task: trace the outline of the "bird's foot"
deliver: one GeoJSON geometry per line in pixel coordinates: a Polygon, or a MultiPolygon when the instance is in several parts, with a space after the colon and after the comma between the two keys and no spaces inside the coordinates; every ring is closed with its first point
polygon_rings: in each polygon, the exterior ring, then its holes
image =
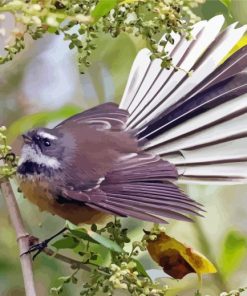
{"type": "Polygon", "coordinates": [[[43,241],[36,243],[38,240],[38,239],[32,236],[30,236],[30,241],[29,239],[30,245],[29,249],[25,252],[20,255],[22,256],[26,254],[30,254],[34,252],[37,252],[32,256],[32,260],[33,260],[47,247],[49,242],[53,239],[67,230],[66,226],[65,228],[64,228],[51,237],[43,241]]]}
{"type": "Polygon", "coordinates": [[[37,252],[32,256],[32,260],[34,260],[47,246],[50,240],[48,239],[46,240],[45,240],[41,242],[30,246],[28,250],[28,251],[25,252],[20,255],[22,256],[26,254],[30,254],[34,252],[37,252]]]}

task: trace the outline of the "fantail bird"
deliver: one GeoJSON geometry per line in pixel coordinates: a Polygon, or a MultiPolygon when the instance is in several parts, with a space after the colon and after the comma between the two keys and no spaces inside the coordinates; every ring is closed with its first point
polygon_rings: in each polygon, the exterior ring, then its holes
{"type": "Polygon", "coordinates": [[[109,214],[133,217],[144,220],[164,223],[166,218],[189,220],[188,214],[199,214],[201,208],[199,204],[188,197],[174,184],[176,180],[202,182],[206,181],[233,182],[247,182],[247,154],[246,150],[247,138],[246,124],[247,120],[247,74],[244,70],[247,65],[247,45],[222,62],[224,58],[245,33],[246,26],[236,29],[235,23],[220,33],[224,20],[223,16],[216,16],[210,20],[197,23],[191,33],[193,37],[190,41],[174,33],[174,44],[168,43],[165,50],[172,58],[174,67],[168,70],[162,68],[160,59],[150,60],[151,52],[147,49],[141,50],[134,61],[123,97],[119,107],[113,103],[106,103],[71,117],[51,129],[39,128],[29,131],[23,135],[24,143],[17,170],[20,181],[20,186],[25,196],[43,210],[56,214],[75,223],[97,223],[109,214]]]}

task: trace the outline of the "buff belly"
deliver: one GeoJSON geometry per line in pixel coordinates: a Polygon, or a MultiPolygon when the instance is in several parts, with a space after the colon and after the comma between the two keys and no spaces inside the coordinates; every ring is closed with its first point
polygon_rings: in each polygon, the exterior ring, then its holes
{"type": "Polygon", "coordinates": [[[106,214],[86,206],[80,206],[76,204],[72,204],[66,203],[62,204],[57,202],[54,198],[49,191],[48,185],[46,182],[36,181],[23,181],[23,179],[20,183],[20,187],[25,197],[33,203],[39,207],[40,211],[45,211],[49,212],[54,215],[57,215],[75,224],[80,224],[87,223],[85,224],[101,223],[105,223],[109,219],[109,215],[106,214]]]}

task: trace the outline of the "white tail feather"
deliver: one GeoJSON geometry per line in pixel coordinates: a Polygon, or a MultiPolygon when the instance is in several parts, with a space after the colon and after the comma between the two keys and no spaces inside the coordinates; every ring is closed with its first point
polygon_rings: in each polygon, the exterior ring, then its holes
{"type": "Polygon", "coordinates": [[[131,103],[131,99],[135,94],[138,88],[138,87],[142,80],[144,75],[147,70],[150,63],[150,52],[149,50],[145,48],[140,51],[136,57],[132,66],[124,93],[119,107],[123,109],[128,109],[129,104],[131,103]]]}
{"type": "Polygon", "coordinates": [[[238,161],[247,161],[247,137],[242,138],[218,144],[212,145],[197,149],[185,150],[180,150],[181,155],[182,153],[183,158],[174,162],[175,165],[195,164],[220,163],[224,163],[238,161]],[[221,152],[224,151],[224,153],[221,152]]]}
{"type": "MultiPolygon", "coordinates": [[[[131,114],[129,121],[130,122],[130,127],[139,127],[149,121],[160,113],[165,108],[166,100],[170,101],[170,95],[174,96],[170,93],[179,87],[180,84],[187,75],[202,54],[209,46],[218,34],[223,24],[224,20],[222,16],[217,16],[212,19],[208,22],[205,25],[201,30],[194,35],[195,40],[191,41],[188,48],[180,54],[182,54],[179,61],[175,65],[181,68],[183,71],[178,71],[170,70],[171,74],[165,83],[165,85],[163,80],[163,85],[161,89],[155,89],[155,93],[153,97],[148,96],[149,104],[144,107],[144,109],[140,109],[135,113],[139,113],[138,114],[133,121],[133,118],[135,114],[131,114]],[[158,109],[157,106],[162,102],[162,104],[158,109]],[[148,114],[151,112],[150,116],[148,114]]],[[[179,100],[181,96],[178,98],[179,100]]]]}
{"type": "Polygon", "coordinates": [[[178,172],[182,172],[182,174],[179,181],[182,183],[201,183],[199,184],[206,183],[204,184],[212,183],[229,185],[236,184],[246,184],[247,180],[247,161],[243,162],[239,162],[225,163],[217,164],[211,165],[213,164],[199,165],[194,166],[192,165],[187,165],[184,172],[184,167],[177,166],[178,172]],[[227,176],[225,175],[227,171],[227,176]]]}
{"type": "MultiPolygon", "coordinates": [[[[204,83],[203,82],[219,65],[223,59],[245,33],[247,27],[245,26],[235,29],[236,23],[231,25],[227,29],[220,33],[224,20],[223,16],[217,16],[208,21],[202,21],[195,25],[192,31],[193,40],[187,40],[174,33],[174,44],[169,44],[166,48],[173,60],[174,65],[186,71],[170,69],[171,70],[162,69],[160,59],[150,61],[150,50],[144,49],[139,53],[132,67],[128,81],[120,107],[129,110],[130,116],[126,128],[139,128],[139,134],[143,133],[140,139],[148,137],[164,127],[163,123],[147,133],[144,126],[149,123],[188,94],[187,99],[192,98],[195,94],[199,94],[216,80],[219,76],[215,75],[204,83]],[[187,75],[186,72],[193,70],[193,75],[187,75]]],[[[183,182],[206,182],[210,181],[231,183],[236,182],[240,183],[247,181],[247,101],[247,96],[239,94],[235,99],[231,99],[195,116],[188,119],[181,123],[158,134],[146,142],[144,149],[155,154],[161,155],[161,157],[175,164],[183,182]]],[[[229,69],[235,63],[241,63],[241,59],[246,59],[245,55],[240,57],[222,70],[221,75],[229,69]]],[[[222,89],[220,96],[227,95],[227,91],[222,89]]],[[[244,81],[239,87],[246,86],[244,81]]],[[[213,98],[217,100],[217,92],[213,98]]],[[[235,91],[233,86],[229,91],[235,91]]]]}
{"type": "MultiPolygon", "coordinates": [[[[151,62],[149,58],[151,53],[148,49],[140,51],[137,56],[132,66],[125,91],[120,104],[120,108],[123,108],[128,110],[130,105],[133,100],[139,103],[136,98],[134,99],[137,89],[141,83],[141,79],[134,78],[136,76],[140,77],[140,68],[145,68],[143,67],[147,64],[146,60],[147,56],[150,64],[151,62]],[[133,80],[135,83],[134,85],[133,80]]],[[[189,40],[183,39],[180,42],[180,36],[176,35],[178,37],[174,43],[174,50],[171,54],[173,61],[174,65],[176,65],[184,54],[184,53],[192,42],[194,40],[189,40]]],[[[159,82],[147,72],[147,76],[151,79],[148,83],[148,86],[151,86],[153,82],[155,83],[149,91],[153,91],[159,89],[166,80],[166,79],[173,70],[165,70],[160,68],[156,69],[157,75],[161,69],[163,74],[159,77],[158,76],[159,82]]],[[[203,21],[195,25],[194,29],[193,29],[191,34],[195,38],[199,32],[200,32],[207,22],[203,21]]],[[[168,48],[169,52],[171,52],[171,47],[168,48]]],[[[150,92],[149,97],[153,95],[150,92]]],[[[142,89],[140,87],[139,91],[142,89]]]]}
{"type": "MultiPolygon", "coordinates": [[[[246,26],[235,30],[234,29],[226,31],[226,34],[222,34],[222,38],[217,42],[217,46],[211,52],[199,67],[195,69],[191,76],[186,75],[186,73],[182,71],[178,71],[174,73],[169,81],[165,87],[166,93],[170,90],[171,92],[161,105],[152,112],[147,116],[148,113],[164,99],[165,94],[161,93],[153,100],[145,112],[140,112],[143,119],[139,124],[135,124],[136,121],[132,123],[132,127],[140,127],[147,122],[148,122],[175,103],[188,93],[205,78],[216,69],[220,62],[224,57],[232,48],[238,41],[243,35],[246,30],[246,26]],[[185,78],[181,85],[178,84],[185,78]]],[[[184,67],[183,64],[180,67],[186,71],[190,71],[192,66],[190,67],[184,67]]],[[[195,56],[193,52],[191,62],[195,56]]],[[[190,55],[188,55],[188,60],[190,60],[190,55]]]]}

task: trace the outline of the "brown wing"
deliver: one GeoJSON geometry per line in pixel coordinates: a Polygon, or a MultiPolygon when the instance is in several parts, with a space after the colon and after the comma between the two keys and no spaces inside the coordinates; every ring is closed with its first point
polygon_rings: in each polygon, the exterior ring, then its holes
{"type": "Polygon", "coordinates": [[[129,114],[126,110],[119,109],[117,104],[113,103],[105,103],[88,110],[75,115],[67,119],[59,124],[56,128],[61,127],[65,125],[75,125],[87,124],[92,126],[100,130],[103,129],[107,129],[115,131],[123,130],[127,121],[129,114]]]}
{"type": "Polygon", "coordinates": [[[71,199],[75,200],[92,208],[98,210],[108,213],[121,216],[129,216],[143,220],[159,223],[167,223],[165,218],[169,218],[187,221],[192,221],[188,215],[200,215],[198,212],[202,210],[199,204],[186,196],[173,182],[177,177],[177,173],[175,167],[168,162],[162,160],[157,157],[153,157],[147,154],[142,154],[133,157],[128,160],[120,161],[111,172],[107,173],[103,182],[96,188],[83,193],[72,191],[66,191],[66,196],[71,199]]]}
{"type": "Polygon", "coordinates": [[[64,159],[67,168],[64,179],[67,183],[61,185],[59,197],[68,202],[75,202],[105,212],[122,216],[131,216],[140,219],[160,223],[165,223],[164,218],[172,218],[182,220],[191,221],[187,214],[197,214],[200,209],[199,205],[189,198],[173,183],[177,178],[177,172],[174,166],[156,156],[143,153],[138,145],[138,141],[128,132],[124,130],[124,125],[128,115],[114,104],[105,104],[74,116],[58,126],[64,133],[68,129],[74,145],[67,154],[73,153],[73,158],[64,159]],[[69,184],[73,184],[72,188],[69,184]]]}
{"type": "MultiPolygon", "coordinates": [[[[158,156],[154,156],[147,154],[140,154],[127,160],[119,162],[113,170],[106,175],[105,181],[101,183],[100,190],[105,193],[106,198],[98,200],[93,206],[93,208],[116,212],[125,216],[130,216],[144,220],[160,223],[165,223],[164,218],[169,218],[187,221],[191,221],[187,214],[199,215],[200,205],[185,195],[173,182],[177,177],[177,172],[174,166],[168,162],[161,160],[158,156]]],[[[92,207],[90,200],[87,205],[92,207]]]]}
{"type": "Polygon", "coordinates": [[[63,148],[68,150],[62,154],[67,156],[63,159],[63,163],[66,168],[62,173],[64,184],[60,185],[64,187],[73,185],[76,190],[88,190],[92,189],[100,184],[107,174],[121,158],[133,153],[138,153],[140,149],[136,138],[128,132],[123,129],[128,116],[128,112],[118,109],[117,105],[112,103],[107,103],[76,115],[64,121],[55,128],[64,136],[63,142],[67,144],[63,148]]]}

